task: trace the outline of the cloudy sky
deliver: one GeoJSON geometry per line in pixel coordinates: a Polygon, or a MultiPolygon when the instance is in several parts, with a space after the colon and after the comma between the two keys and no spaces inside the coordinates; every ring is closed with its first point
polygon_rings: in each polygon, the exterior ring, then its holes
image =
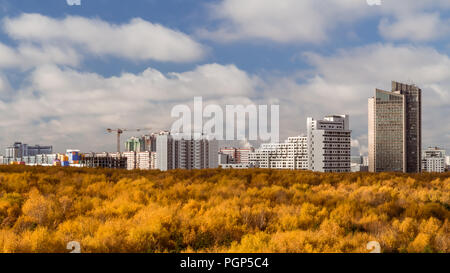
{"type": "Polygon", "coordinates": [[[171,108],[178,104],[192,104],[194,96],[202,96],[205,104],[280,104],[280,138],[304,133],[307,115],[320,118],[328,114],[350,114],[355,150],[367,152],[367,99],[374,94],[375,88],[389,89],[391,80],[416,84],[423,89],[423,146],[440,146],[450,150],[450,0],[384,0],[380,6],[369,6],[365,0],[219,0],[209,1],[187,0],[81,0],[81,6],[68,6],[65,0],[0,0],[0,149],[17,140],[32,144],[52,144],[59,153],[68,148],[78,148],[84,151],[114,151],[115,137],[104,132],[106,128],[142,128],[169,129],[174,119],[170,117],[171,108]]]}

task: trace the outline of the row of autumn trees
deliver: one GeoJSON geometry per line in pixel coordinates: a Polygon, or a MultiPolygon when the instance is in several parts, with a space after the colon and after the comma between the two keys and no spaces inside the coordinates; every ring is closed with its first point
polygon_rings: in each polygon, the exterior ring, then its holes
{"type": "Polygon", "coordinates": [[[353,174],[321,174],[303,171],[250,170],[152,171],[133,171],[12,166],[0,166],[0,252],[69,252],[66,248],[68,241],[80,241],[82,252],[368,252],[365,245],[370,241],[379,241],[382,252],[450,252],[450,174],[432,174],[410,175],[384,173],[380,174],[357,173],[353,174]]]}

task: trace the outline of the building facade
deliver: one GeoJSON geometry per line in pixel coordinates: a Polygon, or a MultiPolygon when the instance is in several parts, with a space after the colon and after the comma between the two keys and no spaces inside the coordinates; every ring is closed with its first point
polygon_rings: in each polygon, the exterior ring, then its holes
{"type": "Polygon", "coordinates": [[[249,164],[251,167],[277,169],[304,170],[308,169],[307,137],[301,136],[296,137],[290,137],[283,143],[271,143],[263,144],[257,149],[249,153],[249,164]]]}
{"type": "Polygon", "coordinates": [[[374,172],[394,172],[417,173],[421,172],[421,89],[413,85],[409,85],[396,82],[392,82],[392,91],[387,91],[376,89],[374,97],[370,98],[368,103],[369,155],[369,171],[374,172]]]}
{"type": "Polygon", "coordinates": [[[219,153],[227,156],[227,162],[223,162],[223,164],[248,164],[249,162],[249,153],[254,152],[254,148],[251,147],[247,148],[242,148],[226,147],[220,149],[219,153]]]}
{"type": "Polygon", "coordinates": [[[100,168],[123,169],[127,169],[127,158],[121,154],[115,153],[90,153],[88,154],[84,154],[80,161],[80,166],[84,167],[95,168],[100,168]]]}
{"type": "Polygon", "coordinates": [[[163,171],[174,169],[197,169],[218,168],[218,144],[216,140],[210,140],[203,136],[199,137],[191,137],[187,138],[178,135],[174,136],[167,132],[162,132],[157,136],[156,143],[156,168],[163,171]]]}
{"type": "Polygon", "coordinates": [[[423,152],[422,163],[422,170],[425,172],[436,172],[440,173],[445,172],[446,168],[446,151],[442,149],[440,149],[436,147],[431,147],[429,148],[423,152]]]}
{"type": "Polygon", "coordinates": [[[324,172],[351,172],[351,166],[350,162],[351,152],[351,131],[349,128],[349,115],[333,115],[325,117],[323,120],[315,120],[310,117],[307,120],[307,128],[308,168],[313,171],[324,172]]]}
{"type": "Polygon", "coordinates": [[[20,142],[15,142],[13,145],[6,148],[6,153],[5,157],[12,158],[21,158],[27,156],[35,156],[39,154],[52,154],[53,150],[52,146],[43,146],[37,145],[31,146],[27,144],[20,142]]]}

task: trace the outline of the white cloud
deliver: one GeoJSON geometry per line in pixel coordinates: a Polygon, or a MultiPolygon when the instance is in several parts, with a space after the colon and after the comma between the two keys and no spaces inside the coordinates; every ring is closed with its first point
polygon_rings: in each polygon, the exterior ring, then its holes
{"type": "Polygon", "coordinates": [[[9,143],[19,136],[23,137],[22,141],[34,143],[38,141],[53,144],[58,148],[67,148],[67,144],[89,151],[113,148],[114,139],[105,135],[105,128],[123,127],[130,128],[152,127],[156,130],[168,129],[174,120],[170,116],[170,109],[177,104],[192,104],[194,96],[203,96],[205,103],[231,104],[250,103],[259,82],[258,77],[252,77],[232,65],[207,64],[187,72],[165,74],[150,68],[139,74],[126,73],[113,77],[104,77],[95,73],[84,73],[68,68],[62,68],[52,65],[41,66],[35,69],[26,81],[31,84],[16,93],[8,104],[0,104],[2,115],[0,122],[0,130],[5,133],[0,136],[0,142],[9,143]],[[7,128],[14,128],[14,130],[4,130],[7,128]]]}
{"type": "Polygon", "coordinates": [[[288,42],[297,42],[318,43],[327,40],[329,30],[336,29],[337,24],[356,21],[367,12],[368,7],[365,1],[351,0],[304,0],[300,1],[296,0],[285,0],[281,1],[271,0],[224,0],[212,7],[212,13],[215,18],[222,21],[219,27],[211,30],[203,29],[199,31],[200,36],[214,39],[220,41],[248,40],[259,39],[265,39],[283,43],[288,42]]]}
{"type": "MultiPolygon", "coordinates": [[[[114,25],[99,19],[91,19],[75,16],[68,16],[62,19],[56,19],[38,14],[23,14],[18,17],[3,19],[3,28],[8,35],[21,43],[27,43],[40,44],[44,50],[51,50],[53,54],[61,55],[57,58],[63,58],[61,52],[54,52],[61,49],[74,48],[81,52],[89,53],[93,56],[112,56],[137,61],[152,60],[168,62],[189,62],[201,59],[205,53],[205,48],[187,35],[181,32],[137,18],[132,20],[128,23],[120,25],[114,25]]],[[[40,54],[30,47],[22,49],[27,53],[33,55],[40,54]]],[[[44,51],[43,56],[48,54],[44,51]]]]}
{"type": "Polygon", "coordinates": [[[379,32],[385,39],[396,40],[427,41],[445,37],[449,32],[449,20],[443,17],[446,11],[450,10],[450,1],[444,0],[413,1],[409,0],[384,0],[380,6],[369,6],[365,0],[285,0],[281,1],[275,0],[223,0],[211,7],[212,18],[216,20],[218,26],[208,29],[204,28],[199,30],[199,37],[212,39],[221,42],[230,42],[238,40],[252,41],[256,39],[268,40],[280,43],[319,43],[329,41],[330,36],[335,35],[342,29],[351,31],[345,34],[356,36],[353,27],[366,19],[375,18],[380,18],[379,32]]]}
{"type": "Polygon", "coordinates": [[[429,47],[397,46],[382,44],[376,44],[357,48],[345,49],[331,56],[325,56],[311,53],[306,54],[315,71],[304,83],[284,85],[286,92],[286,102],[291,104],[290,108],[294,112],[287,113],[285,117],[311,115],[319,117],[325,114],[338,113],[350,113],[351,126],[354,131],[353,136],[364,147],[367,143],[367,99],[374,95],[375,88],[390,90],[390,81],[394,80],[409,83],[412,79],[423,91],[423,145],[448,145],[450,139],[445,137],[446,132],[450,131],[450,124],[442,121],[447,119],[450,109],[450,57],[429,47]]]}
{"type": "Polygon", "coordinates": [[[439,13],[421,13],[417,14],[410,14],[403,16],[397,16],[395,19],[391,20],[387,18],[382,19],[379,25],[379,29],[380,33],[385,39],[392,40],[427,41],[446,38],[450,31],[450,20],[446,19],[442,19],[439,13]]]}
{"type": "Polygon", "coordinates": [[[0,103],[2,99],[3,100],[7,99],[10,97],[12,90],[8,80],[5,76],[0,73],[0,103]]]}
{"type": "Polygon", "coordinates": [[[444,122],[450,113],[450,57],[427,47],[399,46],[375,44],[367,46],[342,50],[330,56],[308,53],[307,58],[313,69],[306,74],[301,71],[285,77],[276,76],[264,77],[249,74],[232,65],[208,64],[186,72],[165,74],[150,68],[138,74],[127,73],[114,77],[104,77],[94,73],[85,73],[52,65],[38,67],[27,80],[30,84],[12,97],[11,103],[0,105],[2,116],[0,128],[4,133],[0,138],[0,142],[9,143],[19,136],[24,136],[23,141],[49,143],[64,149],[68,143],[84,150],[114,150],[114,137],[105,134],[104,129],[110,127],[149,127],[157,129],[168,129],[174,120],[170,116],[170,111],[173,106],[180,103],[192,105],[193,96],[204,96],[204,104],[215,103],[220,105],[231,104],[280,104],[281,139],[305,132],[306,116],[320,118],[328,114],[349,114],[354,137],[363,153],[367,150],[367,99],[373,95],[375,88],[389,89],[391,80],[406,81],[412,78],[423,91],[424,145],[447,145],[450,124],[444,122]]]}
{"type": "Polygon", "coordinates": [[[24,70],[40,65],[47,64],[53,64],[75,66],[75,67],[79,65],[81,57],[75,50],[69,47],[65,47],[49,45],[36,46],[29,43],[22,43],[16,48],[12,48],[4,44],[0,43],[0,68],[18,68],[24,70]]]}

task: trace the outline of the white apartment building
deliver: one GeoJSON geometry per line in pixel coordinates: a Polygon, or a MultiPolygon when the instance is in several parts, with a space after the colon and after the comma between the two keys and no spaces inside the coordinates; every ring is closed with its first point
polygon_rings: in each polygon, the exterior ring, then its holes
{"type": "Polygon", "coordinates": [[[309,116],[307,120],[307,126],[308,168],[313,171],[324,172],[350,172],[351,170],[350,158],[351,154],[351,130],[349,130],[349,115],[332,115],[326,117],[322,120],[315,120],[309,116]]]}
{"type": "Polygon", "coordinates": [[[164,171],[172,169],[197,169],[218,168],[218,144],[216,140],[210,140],[204,136],[186,138],[180,135],[173,136],[168,132],[162,132],[157,136],[156,143],[156,168],[164,171]]]}
{"type": "Polygon", "coordinates": [[[429,148],[423,152],[422,163],[422,170],[425,172],[439,172],[437,173],[445,172],[446,166],[446,151],[442,149],[440,149],[436,147],[431,147],[429,148]]]}
{"type": "Polygon", "coordinates": [[[262,144],[260,148],[257,149],[253,152],[249,153],[249,158],[250,166],[258,168],[283,169],[289,169],[294,170],[301,169],[308,170],[308,160],[307,137],[301,136],[296,137],[290,137],[283,143],[274,143],[262,144]]]}
{"type": "Polygon", "coordinates": [[[133,151],[129,152],[122,152],[123,156],[127,158],[127,170],[132,170],[136,169],[136,153],[133,151]]]}
{"type": "Polygon", "coordinates": [[[147,152],[140,152],[136,153],[136,168],[142,170],[150,170],[151,168],[151,152],[145,151],[147,152]]]}

